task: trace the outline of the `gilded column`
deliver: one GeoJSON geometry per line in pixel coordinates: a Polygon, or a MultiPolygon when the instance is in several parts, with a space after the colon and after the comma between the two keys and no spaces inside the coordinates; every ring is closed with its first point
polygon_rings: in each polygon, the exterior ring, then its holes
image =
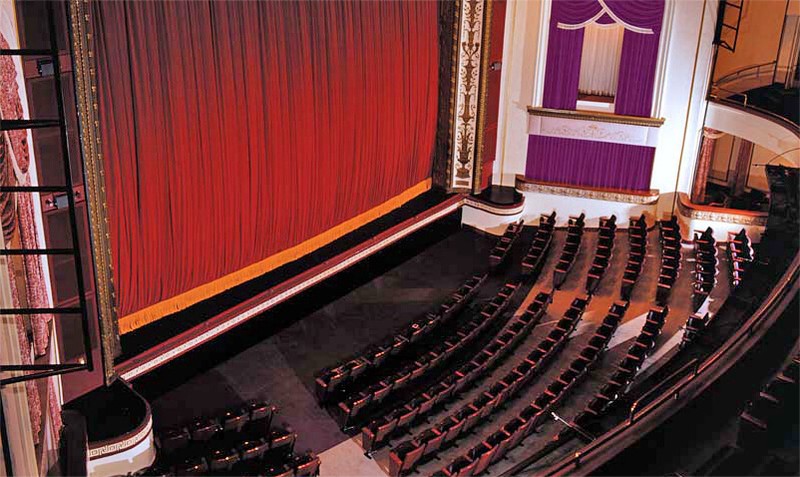
{"type": "Polygon", "coordinates": [[[90,17],[90,5],[88,0],[69,0],[70,30],[80,135],[87,197],[89,225],[95,277],[100,329],[100,340],[105,381],[108,385],[115,379],[114,359],[120,352],[120,347],[116,303],[113,280],[112,265],[102,158],[100,150],[99,120],[97,111],[94,57],[90,17]]]}

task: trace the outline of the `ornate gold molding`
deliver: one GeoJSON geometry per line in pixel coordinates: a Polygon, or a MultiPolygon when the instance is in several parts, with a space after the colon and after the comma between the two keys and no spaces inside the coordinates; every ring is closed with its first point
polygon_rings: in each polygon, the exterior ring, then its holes
{"type": "Polygon", "coordinates": [[[640,205],[653,205],[657,203],[660,195],[658,190],[652,190],[642,193],[636,193],[623,191],[582,188],[575,186],[541,183],[534,182],[522,176],[516,175],[516,189],[522,192],[533,192],[554,195],[606,201],[628,203],[640,205]]]}
{"type": "Polygon", "coordinates": [[[651,127],[657,128],[664,124],[665,118],[649,118],[625,115],[618,115],[609,113],[585,111],[561,110],[547,108],[528,106],[528,114],[536,116],[563,118],[581,120],[595,121],[620,124],[651,127]]]}
{"type": "Polygon", "coordinates": [[[453,159],[450,173],[452,190],[467,191],[472,189],[476,164],[477,119],[479,98],[482,35],[484,20],[484,11],[486,0],[460,0],[460,24],[458,36],[458,44],[455,107],[455,123],[453,139],[453,159]]]}
{"type": "Polygon", "coordinates": [[[687,194],[680,192],[678,195],[677,208],[680,214],[685,217],[694,220],[699,220],[737,224],[745,226],[766,226],[768,218],[768,212],[760,212],[740,210],[709,206],[692,203],[687,194]]]}
{"type": "Polygon", "coordinates": [[[108,385],[114,377],[114,357],[120,353],[119,337],[112,269],[112,259],[108,223],[104,176],[100,141],[94,57],[88,0],[69,0],[69,12],[71,28],[70,33],[81,146],[87,198],[89,223],[100,328],[101,348],[105,379],[108,385]]]}
{"type": "Polygon", "coordinates": [[[486,0],[486,2],[483,25],[483,39],[481,47],[480,80],[478,111],[476,150],[474,165],[475,169],[472,190],[476,194],[481,192],[481,185],[483,173],[483,159],[485,143],[486,104],[488,75],[489,67],[489,51],[491,43],[492,5],[494,0],[486,0]]]}

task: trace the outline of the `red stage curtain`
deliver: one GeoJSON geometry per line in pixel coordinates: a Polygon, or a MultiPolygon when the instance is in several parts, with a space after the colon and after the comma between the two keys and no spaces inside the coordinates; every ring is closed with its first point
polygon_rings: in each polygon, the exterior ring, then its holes
{"type": "Polygon", "coordinates": [[[438,61],[437,3],[433,1],[334,1],[213,1],[172,2],[168,1],[92,2],[100,123],[114,271],[122,333],[204,298],[190,291],[216,280],[222,290],[241,281],[236,272],[319,235],[417,186],[430,176],[437,113],[438,61]]]}

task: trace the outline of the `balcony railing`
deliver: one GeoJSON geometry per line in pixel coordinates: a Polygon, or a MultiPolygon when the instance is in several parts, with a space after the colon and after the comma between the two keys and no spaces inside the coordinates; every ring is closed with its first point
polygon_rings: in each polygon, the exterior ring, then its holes
{"type": "MultiPolygon", "coordinates": [[[[782,82],[775,77],[779,74],[786,79],[793,78],[798,66],[781,67],[774,61],[765,63],[747,66],[734,71],[720,78],[712,83],[709,94],[709,98],[734,106],[742,106],[752,111],[783,120],[795,125],[796,118],[788,117],[785,109],[778,110],[771,108],[769,104],[758,104],[758,100],[748,93],[754,89],[771,85],[782,82]]],[[[787,84],[786,87],[796,87],[796,85],[787,84]]],[[[790,109],[796,109],[796,103],[790,109]]]]}

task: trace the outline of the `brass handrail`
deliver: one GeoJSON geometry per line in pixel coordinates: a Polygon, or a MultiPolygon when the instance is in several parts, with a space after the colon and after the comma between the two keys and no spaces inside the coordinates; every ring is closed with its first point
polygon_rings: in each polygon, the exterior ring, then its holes
{"type": "Polygon", "coordinates": [[[642,402],[652,394],[666,386],[667,383],[671,383],[675,378],[684,374],[686,370],[692,368],[692,373],[693,377],[698,376],[699,365],[700,363],[698,358],[694,358],[648,391],[635,401],[631,406],[629,412],[629,417],[628,422],[631,424],[635,422],[636,411],[640,406],[642,402]]]}
{"type": "MultiPolygon", "coordinates": [[[[751,335],[768,317],[772,316],[774,309],[791,289],[796,282],[800,271],[800,254],[796,254],[790,266],[781,278],[776,284],[771,293],[746,323],[719,349],[701,364],[691,376],[684,378],[653,402],[649,404],[638,413],[638,415],[647,415],[659,408],[664,404],[673,400],[673,395],[680,399],[680,391],[698,377],[704,374],[710,367],[715,365],[729,349],[751,335]]],[[[601,446],[626,431],[633,425],[634,421],[625,421],[605,434],[597,437],[594,441],[548,470],[547,475],[553,475],[562,472],[570,466],[576,466],[588,456],[598,451],[601,446]]]]}
{"type": "MultiPolygon", "coordinates": [[[[742,102],[743,106],[748,107],[748,97],[747,93],[743,92],[739,92],[717,86],[713,86],[711,87],[719,91],[723,91],[728,93],[732,93],[732,95],[739,95],[744,97],[744,101],[742,102]]],[[[720,97],[712,92],[709,97],[716,100],[734,101],[728,98],[724,98],[720,97]]]]}
{"type": "Polygon", "coordinates": [[[717,103],[739,109],[759,116],[776,123],[790,130],[800,138],[800,125],[799,125],[784,117],[776,113],[757,106],[745,104],[731,99],[718,97],[718,96],[711,94],[708,98],[717,103]]]}
{"type": "Polygon", "coordinates": [[[712,87],[717,87],[723,84],[729,83],[742,76],[747,71],[756,70],[756,78],[760,76],[760,71],[763,66],[772,66],[771,70],[775,70],[777,67],[777,62],[775,60],[759,64],[746,66],[732,72],[720,78],[712,83],[712,87]]]}

